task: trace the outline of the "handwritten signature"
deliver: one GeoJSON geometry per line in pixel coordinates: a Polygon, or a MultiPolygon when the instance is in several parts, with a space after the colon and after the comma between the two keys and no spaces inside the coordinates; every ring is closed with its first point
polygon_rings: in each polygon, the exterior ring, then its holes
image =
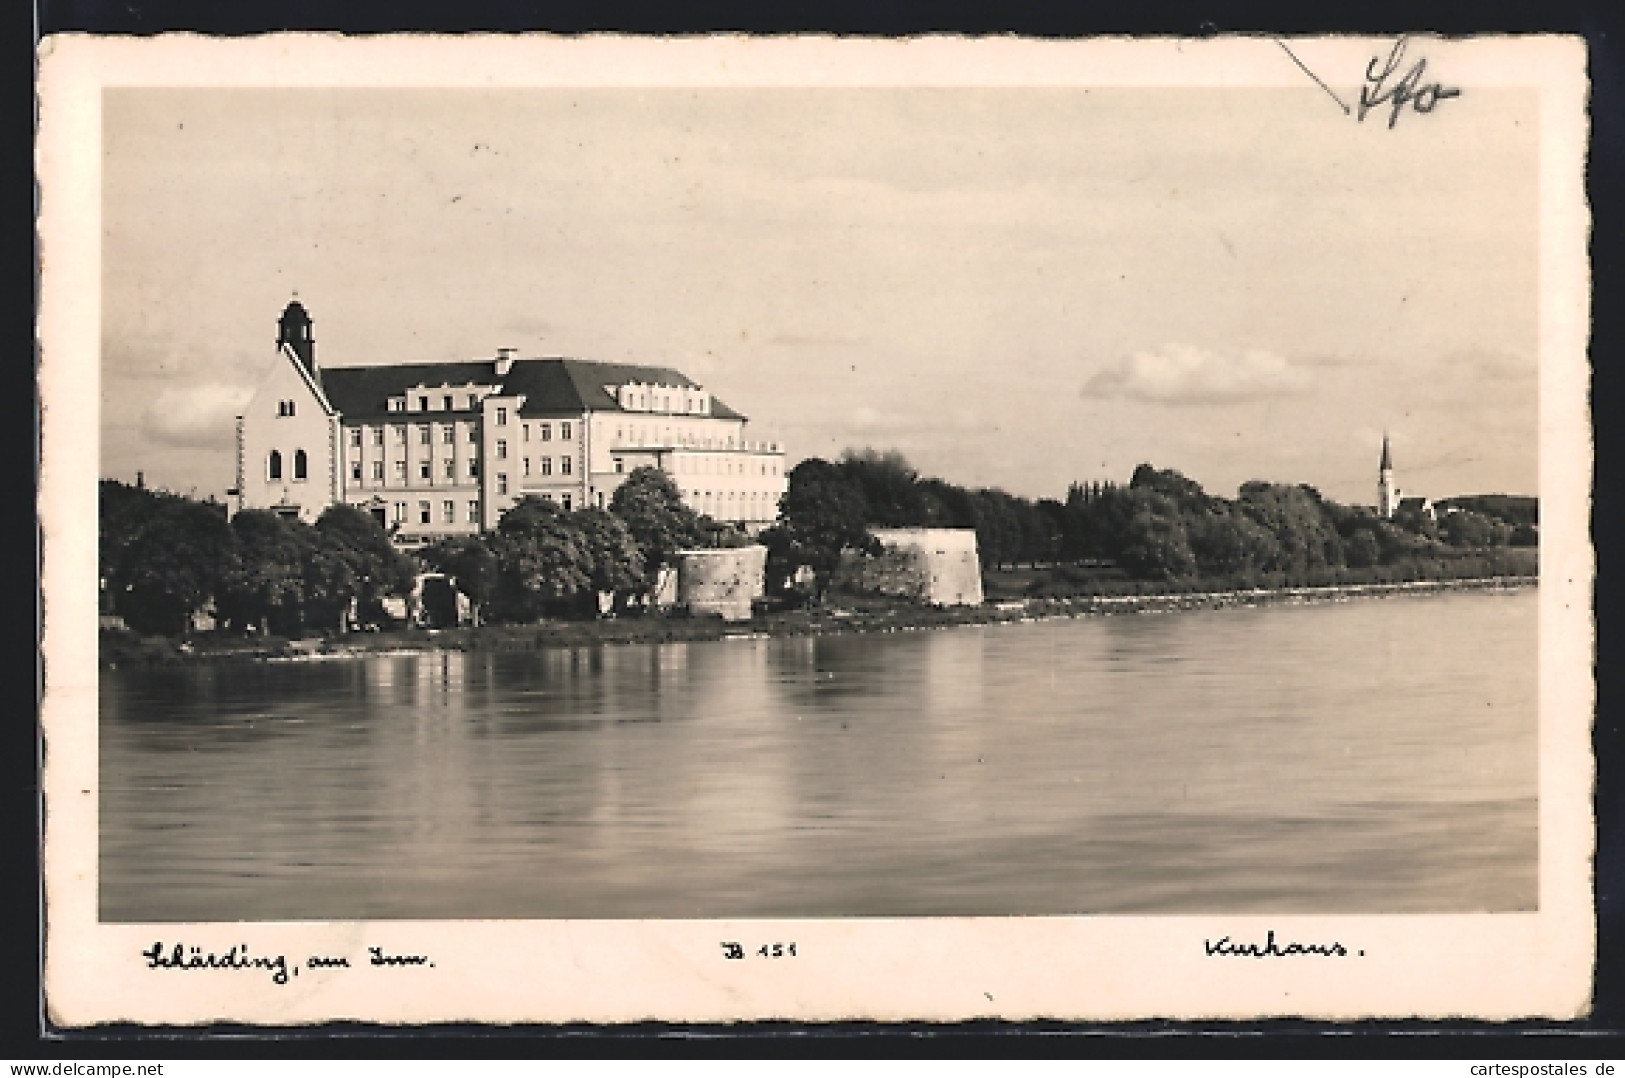
{"type": "Polygon", "coordinates": [[[1420,59],[1395,80],[1389,81],[1401,69],[1409,39],[1399,38],[1385,58],[1376,55],[1367,63],[1364,83],[1361,87],[1356,110],[1351,110],[1338,94],[1300,59],[1285,42],[1277,39],[1277,43],[1293,62],[1339,106],[1345,115],[1353,114],[1358,122],[1363,122],[1369,113],[1385,105],[1389,108],[1387,128],[1392,129],[1407,106],[1417,114],[1431,114],[1442,101],[1461,96],[1462,88],[1447,86],[1440,82],[1422,82],[1428,60],[1420,59]]]}
{"type": "Polygon", "coordinates": [[[1366,66],[1365,83],[1361,88],[1356,119],[1363,122],[1369,112],[1385,104],[1390,107],[1387,126],[1391,130],[1408,104],[1418,114],[1431,113],[1441,101],[1461,96],[1460,87],[1448,87],[1439,82],[1422,83],[1428,60],[1420,59],[1397,81],[1389,84],[1387,80],[1401,67],[1408,40],[1400,37],[1385,60],[1374,56],[1366,66]]]}

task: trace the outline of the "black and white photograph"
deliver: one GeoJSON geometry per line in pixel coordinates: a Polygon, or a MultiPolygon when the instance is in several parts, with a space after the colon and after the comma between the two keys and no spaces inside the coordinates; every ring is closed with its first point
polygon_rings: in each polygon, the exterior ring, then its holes
{"type": "Polygon", "coordinates": [[[753,41],[349,42],[330,40],[66,42],[44,111],[46,216],[81,210],[43,232],[47,643],[71,649],[47,680],[47,869],[63,1019],[314,1021],[322,1017],[421,1018],[886,1017],[1576,1013],[1589,987],[1590,667],[1583,49],[1560,41],[1411,38],[1082,43],[753,41]],[[555,983],[499,998],[474,970],[522,962],[555,983]],[[642,961],[697,989],[628,987],[642,961]]]}

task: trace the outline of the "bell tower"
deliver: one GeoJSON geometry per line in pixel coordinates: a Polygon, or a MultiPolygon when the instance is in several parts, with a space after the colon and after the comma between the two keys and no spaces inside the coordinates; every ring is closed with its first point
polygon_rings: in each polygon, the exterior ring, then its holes
{"type": "Polygon", "coordinates": [[[1379,469],[1377,514],[1383,518],[1391,518],[1397,508],[1400,498],[1400,493],[1395,483],[1389,438],[1385,431],[1379,469]]]}
{"type": "Polygon", "coordinates": [[[315,343],[312,330],[312,322],[305,307],[296,297],[289,302],[279,320],[278,347],[285,345],[290,346],[313,380],[318,374],[315,355],[315,343]]]}

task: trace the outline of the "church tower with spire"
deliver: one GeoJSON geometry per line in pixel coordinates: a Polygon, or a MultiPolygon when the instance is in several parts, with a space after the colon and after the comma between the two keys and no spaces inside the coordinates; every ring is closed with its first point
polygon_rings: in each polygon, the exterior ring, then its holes
{"type": "Polygon", "coordinates": [[[1389,438],[1385,431],[1379,468],[1377,512],[1381,518],[1392,518],[1400,501],[1400,492],[1395,482],[1389,438]]]}
{"type": "Polygon", "coordinates": [[[312,321],[306,309],[296,296],[286,306],[279,320],[278,347],[286,346],[290,348],[313,379],[318,377],[315,355],[315,344],[312,328],[312,321]]]}

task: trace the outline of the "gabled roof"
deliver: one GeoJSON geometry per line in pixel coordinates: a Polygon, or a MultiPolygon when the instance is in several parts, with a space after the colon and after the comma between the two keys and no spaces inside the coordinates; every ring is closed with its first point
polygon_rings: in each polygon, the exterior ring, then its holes
{"type": "Polygon", "coordinates": [[[437,387],[441,385],[462,386],[470,383],[488,385],[497,384],[494,361],[320,368],[320,379],[332,406],[350,421],[362,421],[387,416],[399,420],[403,414],[388,412],[388,400],[418,385],[437,387]]]}
{"type": "MultiPolygon", "coordinates": [[[[498,379],[495,360],[447,363],[354,367],[323,367],[320,378],[334,408],[351,422],[386,418],[397,421],[422,413],[388,412],[388,400],[417,385],[454,387],[468,384],[499,385],[501,396],[523,395],[525,399],[519,413],[526,416],[593,411],[625,411],[605,386],[630,382],[696,388],[699,384],[673,368],[556,358],[515,359],[506,376],[498,379]]],[[[732,419],[747,418],[712,396],[710,417],[732,419]]]]}

